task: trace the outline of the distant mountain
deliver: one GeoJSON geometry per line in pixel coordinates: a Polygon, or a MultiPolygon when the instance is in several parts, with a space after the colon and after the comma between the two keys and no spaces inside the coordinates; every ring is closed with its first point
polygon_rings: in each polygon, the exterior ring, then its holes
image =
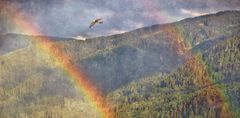
{"type": "Polygon", "coordinates": [[[2,55],[9,52],[19,49],[27,47],[28,44],[29,46],[29,44],[25,36],[23,36],[16,34],[7,34],[5,35],[0,35],[0,55],[2,55]]]}
{"type": "Polygon", "coordinates": [[[33,36],[21,34],[9,33],[5,34],[0,34],[0,56],[16,50],[28,47],[30,44],[31,46],[31,39],[39,37],[46,38],[48,38],[54,41],[57,41],[62,40],[60,41],[68,40],[72,40],[74,39],[64,38],[57,37],[43,36],[33,36]]]}
{"type": "MultiPolygon", "coordinates": [[[[127,86],[132,82],[145,81],[141,79],[156,75],[169,81],[169,78],[174,78],[178,76],[171,73],[180,73],[181,69],[187,73],[190,72],[184,68],[184,64],[188,63],[191,56],[199,53],[203,54],[203,58],[207,60],[207,54],[211,52],[215,46],[222,44],[225,46],[225,42],[239,36],[240,27],[240,11],[228,11],[194,18],[186,19],[175,23],[156,25],[139,29],[125,33],[111,36],[99,37],[94,38],[83,41],[71,39],[52,37],[44,37],[51,39],[59,47],[61,51],[69,56],[74,64],[86,73],[89,78],[95,83],[97,87],[103,91],[106,95],[110,93],[109,98],[114,97],[118,105],[123,103],[123,107],[117,106],[116,112],[125,114],[125,110],[121,111],[125,104],[131,104],[129,108],[133,108],[131,103],[140,98],[142,102],[143,108],[135,106],[130,115],[135,115],[147,108],[143,105],[149,105],[145,99],[145,94],[149,92],[150,97],[155,96],[157,100],[161,99],[157,95],[162,94],[161,86],[166,86],[164,93],[172,94],[176,90],[167,88],[174,86],[176,84],[161,83],[159,86],[154,83],[145,85],[144,83],[140,88],[136,89],[138,98],[130,97],[134,93],[127,88],[126,92],[115,95],[119,88],[127,86]],[[154,86],[154,92],[151,90],[154,86]]],[[[0,92],[0,97],[1,101],[0,108],[0,116],[18,117],[20,114],[28,116],[33,116],[40,113],[51,115],[55,113],[61,116],[70,117],[79,116],[78,112],[82,114],[96,115],[84,101],[81,94],[77,93],[72,82],[68,79],[63,70],[56,67],[57,63],[53,61],[50,57],[43,53],[37,48],[38,44],[33,43],[33,39],[44,36],[32,36],[13,34],[0,35],[0,92]],[[80,107],[75,109],[74,113],[64,112],[67,108],[75,108],[75,106],[70,104],[84,104],[88,109],[83,109],[80,107]],[[10,96],[17,96],[14,100],[10,96]],[[32,104],[32,108],[28,108],[29,104],[32,104]],[[29,86],[33,90],[29,92],[29,86]]],[[[190,93],[195,90],[195,85],[187,86],[183,83],[181,89],[190,88],[190,91],[181,91],[174,95],[175,97],[179,96],[185,98],[191,98],[189,94],[180,96],[180,93],[190,93]]],[[[165,111],[171,106],[165,104],[165,111]]],[[[154,107],[150,106],[152,110],[156,110],[157,106],[154,107]]],[[[177,83],[182,83],[181,77],[177,83]]],[[[153,116],[157,116],[154,111],[153,116]]],[[[239,77],[237,74],[233,76],[239,77]]],[[[179,104],[183,103],[179,100],[179,104]]],[[[152,81],[147,79],[150,83],[152,81]]],[[[196,95],[195,92],[192,96],[196,95]]]]}

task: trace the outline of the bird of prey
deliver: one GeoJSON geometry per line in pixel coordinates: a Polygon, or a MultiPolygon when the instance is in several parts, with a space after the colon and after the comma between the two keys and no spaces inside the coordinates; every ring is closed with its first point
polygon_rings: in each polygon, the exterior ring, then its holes
{"type": "Polygon", "coordinates": [[[89,27],[90,28],[91,28],[95,25],[98,24],[102,24],[103,22],[102,18],[97,18],[99,19],[94,19],[96,20],[92,21],[89,27]]]}

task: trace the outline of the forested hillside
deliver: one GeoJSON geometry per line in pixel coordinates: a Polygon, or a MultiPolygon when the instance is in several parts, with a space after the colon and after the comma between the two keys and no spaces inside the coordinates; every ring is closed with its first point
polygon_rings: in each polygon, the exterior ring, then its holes
{"type": "Polygon", "coordinates": [[[109,99],[113,100],[115,105],[116,117],[154,117],[204,117],[236,117],[240,115],[239,106],[239,95],[240,86],[239,82],[240,56],[240,37],[229,39],[211,48],[202,54],[200,53],[190,58],[183,66],[171,73],[158,73],[138,81],[133,82],[127,86],[125,86],[109,95],[109,99]]]}

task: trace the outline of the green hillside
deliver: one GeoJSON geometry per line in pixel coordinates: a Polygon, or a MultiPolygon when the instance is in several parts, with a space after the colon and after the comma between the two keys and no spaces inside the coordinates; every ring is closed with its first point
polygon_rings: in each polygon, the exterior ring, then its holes
{"type": "Polygon", "coordinates": [[[116,104],[115,109],[117,117],[125,118],[130,117],[170,117],[219,117],[234,116],[236,117],[240,115],[239,106],[239,94],[240,84],[239,77],[240,65],[239,67],[240,59],[240,37],[227,40],[222,43],[215,46],[210,49],[205,53],[201,54],[197,54],[197,56],[191,58],[180,68],[169,74],[159,73],[145,78],[139,81],[136,81],[115,91],[108,96],[110,100],[113,100],[113,103],[116,104]]]}
{"type": "Polygon", "coordinates": [[[1,66],[0,67],[0,73],[1,77],[0,82],[0,117],[10,118],[14,117],[25,118],[38,117],[42,118],[49,117],[62,117],[75,118],[80,116],[86,118],[93,117],[98,117],[97,112],[83,98],[79,91],[76,91],[74,86],[72,82],[67,79],[62,70],[58,69],[55,62],[49,57],[42,53],[33,46],[27,47],[4,55],[0,57],[1,66]]]}

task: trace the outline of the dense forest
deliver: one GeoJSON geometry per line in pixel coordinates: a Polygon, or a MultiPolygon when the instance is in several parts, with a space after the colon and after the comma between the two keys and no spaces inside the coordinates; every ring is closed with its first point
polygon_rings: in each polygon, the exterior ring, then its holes
{"type": "Polygon", "coordinates": [[[142,80],[133,82],[126,86],[125,86],[109,95],[109,99],[112,99],[115,105],[116,117],[140,117],[144,118],[159,117],[208,117],[228,117],[239,116],[240,113],[239,108],[240,104],[239,99],[240,94],[239,91],[240,87],[238,78],[239,76],[240,52],[240,37],[227,40],[215,46],[203,53],[198,53],[194,56],[190,57],[188,61],[183,66],[171,73],[159,73],[146,77],[142,80]]]}

